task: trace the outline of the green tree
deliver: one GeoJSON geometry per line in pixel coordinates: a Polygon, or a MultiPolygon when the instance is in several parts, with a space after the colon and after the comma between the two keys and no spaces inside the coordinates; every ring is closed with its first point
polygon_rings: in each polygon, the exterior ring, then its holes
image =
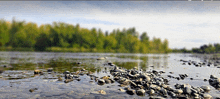
{"type": "Polygon", "coordinates": [[[5,44],[9,42],[9,33],[10,23],[8,23],[4,20],[2,20],[4,19],[0,20],[0,46],[5,46],[5,44]]]}
{"type": "Polygon", "coordinates": [[[37,40],[35,46],[34,47],[36,51],[45,51],[47,47],[49,47],[51,42],[50,41],[47,35],[43,33],[39,35],[36,39],[37,40]]]}

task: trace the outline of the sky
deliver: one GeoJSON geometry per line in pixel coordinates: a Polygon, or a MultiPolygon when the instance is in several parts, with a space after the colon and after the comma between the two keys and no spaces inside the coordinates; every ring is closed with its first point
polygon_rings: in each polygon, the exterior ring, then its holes
{"type": "Polygon", "coordinates": [[[8,21],[12,21],[13,17],[17,20],[20,21],[32,22],[36,23],[40,26],[42,24],[51,24],[55,21],[56,22],[63,22],[75,25],[78,23],[81,27],[90,29],[93,28],[100,28],[104,32],[106,31],[111,32],[115,29],[119,29],[121,30],[130,28],[135,27],[140,36],[143,32],[147,32],[147,33],[151,40],[154,37],[163,39],[168,39],[170,48],[185,48],[189,49],[197,47],[197,48],[204,44],[209,44],[220,43],[220,2],[208,1],[169,1],[0,1],[0,18],[8,21]]]}

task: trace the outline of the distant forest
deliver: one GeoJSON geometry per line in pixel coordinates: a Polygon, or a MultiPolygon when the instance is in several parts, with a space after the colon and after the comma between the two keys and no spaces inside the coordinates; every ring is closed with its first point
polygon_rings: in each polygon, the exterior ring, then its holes
{"type": "Polygon", "coordinates": [[[142,33],[141,35],[137,32],[135,28],[124,29],[122,30],[116,29],[111,32],[104,32],[99,29],[94,28],[90,29],[82,28],[79,24],[73,25],[61,22],[54,22],[51,24],[46,24],[38,26],[36,23],[21,21],[17,21],[13,18],[12,22],[8,22],[3,19],[0,22],[0,50],[4,51],[19,50],[42,51],[59,51],[64,52],[62,51],[75,52],[109,52],[132,53],[167,53],[172,51],[168,47],[168,40],[166,39],[162,41],[160,38],[156,38],[154,37],[151,41],[146,32],[142,33]]]}
{"type": "Polygon", "coordinates": [[[199,47],[201,48],[193,48],[190,50],[184,49],[186,48],[178,49],[173,49],[172,52],[176,52],[191,53],[202,53],[200,54],[208,53],[206,54],[213,53],[220,53],[220,44],[218,43],[214,43],[216,44],[207,44],[209,45],[205,44],[201,46],[199,47]]]}

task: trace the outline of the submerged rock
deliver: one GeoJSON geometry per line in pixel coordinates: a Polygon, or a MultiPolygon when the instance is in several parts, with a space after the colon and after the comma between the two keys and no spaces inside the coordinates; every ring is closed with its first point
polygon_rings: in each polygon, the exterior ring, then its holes
{"type": "Polygon", "coordinates": [[[103,90],[98,91],[99,93],[105,95],[107,93],[103,90]]]}
{"type": "Polygon", "coordinates": [[[33,88],[28,91],[30,92],[35,92],[33,91],[38,90],[38,88],[33,88]]]}

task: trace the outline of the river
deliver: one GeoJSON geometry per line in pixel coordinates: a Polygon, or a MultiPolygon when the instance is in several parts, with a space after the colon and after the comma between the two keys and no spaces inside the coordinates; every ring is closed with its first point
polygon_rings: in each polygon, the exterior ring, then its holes
{"type": "Polygon", "coordinates": [[[207,57],[211,57],[207,55],[178,54],[173,53],[167,54],[141,54],[119,53],[72,53],[50,52],[0,52],[0,61],[1,69],[5,71],[0,74],[0,98],[17,98],[30,98],[34,99],[39,98],[72,98],[76,99],[81,98],[91,99],[92,98],[101,99],[105,98],[110,99],[139,98],[149,98],[148,94],[144,95],[146,96],[129,95],[125,92],[119,91],[119,83],[116,82],[111,84],[99,85],[95,81],[90,79],[90,76],[82,75],[78,78],[81,80],[75,80],[66,84],[62,81],[57,81],[56,77],[60,75],[64,75],[61,73],[65,71],[75,72],[80,70],[83,68],[92,72],[92,75],[99,77],[108,76],[113,77],[109,71],[114,68],[106,64],[110,62],[120,67],[127,69],[135,68],[139,71],[141,70],[142,72],[155,70],[160,71],[166,72],[161,75],[166,78],[169,75],[176,77],[180,74],[188,74],[188,77],[183,80],[179,80],[171,78],[167,78],[169,81],[169,86],[173,87],[177,83],[183,84],[187,83],[195,87],[199,87],[205,85],[210,86],[211,90],[209,94],[214,97],[220,97],[220,91],[209,85],[209,81],[204,81],[204,79],[209,79],[210,75],[214,75],[220,78],[220,68],[218,68],[220,65],[214,66],[213,64],[209,66],[205,65],[200,67],[196,67],[192,65],[187,64],[183,64],[182,60],[201,62],[204,62],[207,57]],[[34,69],[45,70],[45,75],[34,75],[34,69]],[[46,73],[47,68],[53,68],[54,73],[46,73]],[[106,93],[106,95],[96,93],[100,90],[104,90],[106,93]],[[28,91],[32,88],[38,88],[33,92],[28,91]],[[96,60],[101,57],[106,57],[102,60],[96,60]]]}

